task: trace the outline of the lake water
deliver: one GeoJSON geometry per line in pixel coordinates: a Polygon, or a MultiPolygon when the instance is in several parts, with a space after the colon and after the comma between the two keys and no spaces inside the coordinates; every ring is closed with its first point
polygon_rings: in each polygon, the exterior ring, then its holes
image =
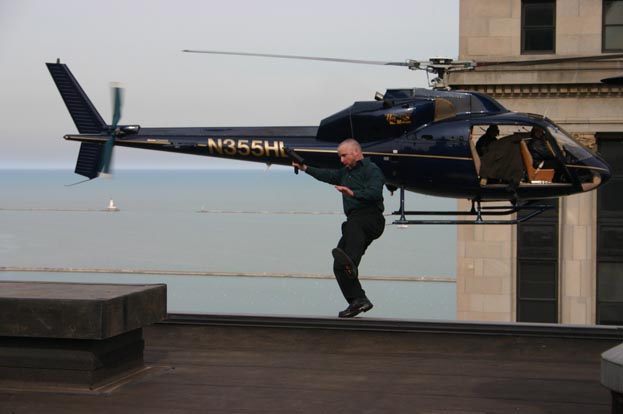
{"type": "MultiPolygon", "coordinates": [[[[300,316],[333,316],[346,305],[332,276],[331,250],[338,241],[343,218],[340,195],[333,188],[304,174],[294,175],[291,169],[275,168],[268,170],[198,170],[168,171],[126,170],[116,171],[113,180],[99,179],[73,186],[65,186],[81,179],[70,171],[42,170],[0,170],[0,279],[119,283],[168,283],[169,312],[197,313],[295,315],[300,316]],[[104,212],[110,198],[115,200],[120,212],[104,212]],[[42,272],[40,268],[78,269],[74,272],[42,272]],[[118,268],[142,273],[117,273],[118,268]],[[166,271],[166,274],[153,274],[148,271],[166,271]],[[95,268],[105,273],[92,273],[95,268]]],[[[369,247],[360,267],[364,288],[375,305],[369,316],[414,319],[455,319],[456,307],[456,226],[412,226],[404,230],[388,224],[383,236],[369,247]]],[[[408,194],[407,209],[454,210],[456,201],[408,194]]],[[[386,214],[398,209],[399,197],[385,191],[386,214]]]]}

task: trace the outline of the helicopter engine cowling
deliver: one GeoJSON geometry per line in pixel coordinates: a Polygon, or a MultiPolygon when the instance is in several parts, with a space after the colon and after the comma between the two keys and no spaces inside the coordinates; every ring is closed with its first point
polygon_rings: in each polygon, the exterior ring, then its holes
{"type": "Polygon", "coordinates": [[[397,138],[418,127],[433,121],[435,116],[435,101],[431,99],[405,99],[393,101],[372,101],[356,102],[349,107],[322,120],[317,133],[317,139],[334,142],[339,142],[348,138],[354,138],[361,142],[367,142],[382,139],[397,138]]]}

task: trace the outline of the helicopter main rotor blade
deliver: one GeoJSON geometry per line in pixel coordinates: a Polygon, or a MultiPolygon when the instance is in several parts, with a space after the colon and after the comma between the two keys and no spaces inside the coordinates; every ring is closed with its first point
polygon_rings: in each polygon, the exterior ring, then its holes
{"type": "Polygon", "coordinates": [[[287,55],[279,54],[250,53],[244,52],[211,51],[209,50],[186,50],[181,51],[188,53],[195,53],[214,54],[225,55],[244,56],[261,57],[272,58],[293,59],[319,61],[322,61],[344,63],[364,64],[373,65],[383,65],[409,67],[414,65],[409,62],[392,62],[369,60],[343,59],[339,58],[316,57],[310,56],[287,55]]]}
{"type": "Polygon", "coordinates": [[[623,53],[617,53],[615,54],[592,55],[586,56],[565,57],[538,59],[518,60],[498,61],[478,62],[474,63],[476,67],[496,66],[507,65],[521,66],[534,65],[550,64],[570,62],[590,61],[599,60],[618,59],[623,58],[623,53]]]}
{"type": "Polygon", "coordinates": [[[190,50],[186,49],[182,52],[241,56],[292,59],[348,63],[406,67],[410,69],[420,69],[435,72],[441,68],[447,71],[452,71],[471,70],[477,67],[512,65],[520,66],[549,64],[586,61],[617,59],[623,58],[623,53],[582,56],[563,57],[539,59],[517,60],[493,61],[480,62],[466,61],[454,61],[444,62],[438,58],[432,58],[427,61],[419,61],[409,59],[403,62],[394,62],[370,60],[347,59],[322,57],[292,55],[238,52],[203,50],[190,50]]]}

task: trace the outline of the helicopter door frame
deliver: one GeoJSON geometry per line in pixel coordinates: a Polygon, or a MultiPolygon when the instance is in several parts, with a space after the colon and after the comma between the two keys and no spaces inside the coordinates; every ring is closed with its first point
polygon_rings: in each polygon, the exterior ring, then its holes
{"type": "Polygon", "coordinates": [[[474,166],[480,187],[483,188],[508,187],[509,183],[498,178],[483,177],[481,174],[483,163],[482,157],[478,154],[477,147],[478,141],[483,137],[490,126],[496,125],[501,130],[496,140],[513,136],[516,133],[502,134],[502,128],[510,129],[512,128],[516,129],[522,127],[516,124],[507,124],[495,122],[486,122],[481,124],[472,124],[470,130],[469,139],[468,141],[473,160],[474,160],[474,166]]]}
{"type": "Polygon", "coordinates": [[[553,146],[558,144],[552,144],[552,138],[546,130],[538,125],[488,122],[486,123],[472,125],[469,137],[469,145],[474,162],[474,166],[479,182],[480,188],[494,188],[497,186],[508,186],[508,182],[503,180],[487,177],[483,177],[481,174],[483,163],[482,157],[478,154],[476,147],[478,141],[485,133],[488,127],[492,125],[497,125],[500,131],[497,140],[509,138],[519,140],[519,147],[521,160],[522,178],[519,184],[520,187],[535,186],[552,186],[569,185],[572,183],[566,182],[556,182],[555,179],[557,172],[559,176],[569,176],[569,175],[560,159],[560,154],[553,146]],[[544,131],[545,135],[544,139],[550,152],[561,165],[556,168],[535,168],[532,164],[532,155],[529,149],[528,142],[531,137],[530,130],[535,127],[541,127],[544,131]]]}
{"type": "MultiPolygon", "coordinates": [[[[481,160],[476,148],[476,144],[474,130],[478,125],[472,125],[470,129],[470,133],[469,135],[468,142],[474,163],[475,171],[478,178],[481,186],[483,186],[482,178],[480,176],[481,160]]],[[[486,179],[484,179],[485,183],[486,185],[486,179]]]]}

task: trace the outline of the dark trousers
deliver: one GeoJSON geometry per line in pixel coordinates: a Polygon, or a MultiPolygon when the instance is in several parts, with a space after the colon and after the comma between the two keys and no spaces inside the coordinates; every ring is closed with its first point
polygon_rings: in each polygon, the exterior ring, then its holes
{"type": "MultiPolygon", "coordinates": [[[[343,249],[358,267],[367,248],[373,241],[381,236],[385,227],[385,219],[381,212],[376,209],[363,209],[352,212],[348,215],[347,219],[342,225],[342,236],[338,243],[337,247],[343,249]]],[[[358,278],[350,279],[343,269],[343,267],[334,262],[333,268],[336,279],[345,299],[350,303],[356,299],[366,297],[365,292],[362,288],[358,278]]]]}

